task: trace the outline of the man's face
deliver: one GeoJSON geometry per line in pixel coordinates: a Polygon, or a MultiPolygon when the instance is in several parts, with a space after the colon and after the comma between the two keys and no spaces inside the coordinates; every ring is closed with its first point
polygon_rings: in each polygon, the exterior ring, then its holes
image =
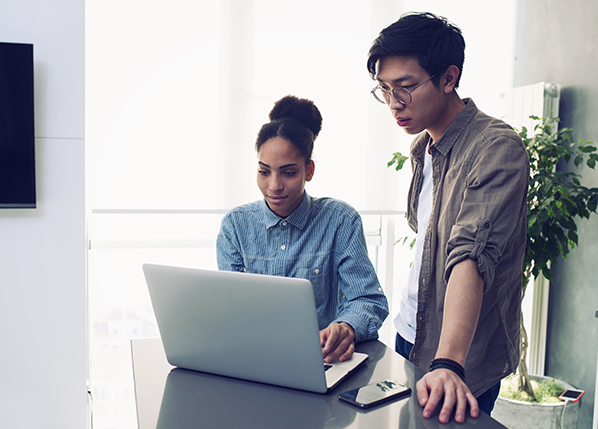
{"type": "MultiPolygon", "coordinates": [[[[425,83],[411,93],[412,101],[408,106],[398,102],[394,96],[390,96],[389,108],[397,124],[409,134],[414,135],[426,130],[434,137],[434,130],[443,126],[442,116],[446,109],[446,98],[441,87],[437,87],[430,81],[425,83]]],[[[381,59],[378,63],[378,70],[377,79],[379,86],[388,91],[392,90],[397,87],[403,87],[407,90],[411,90],[431,77],[419,64],[415,57],[407,57],[391,56],[381,59]]]]}

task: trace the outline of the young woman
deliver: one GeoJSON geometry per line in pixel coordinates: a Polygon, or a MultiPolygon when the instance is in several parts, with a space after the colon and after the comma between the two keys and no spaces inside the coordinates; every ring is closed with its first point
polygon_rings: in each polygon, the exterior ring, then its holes
{"type": "Polygon", "coordinates": [[[265,199],[234,208],[224,216],[217,240],[217,261],[220,270],[239,271],[263,274],[305,278],[311,281],[314,289],[324,359],[328,362],[347,359],[353,354],[355,342],[377,338],[377,332],[388,313],[388,304],[368,255],[361,217],[349,204],[330,198],[313,198],[304,191],[305,184],[313,178],[315,166],[312,156],[314,141],[321,129],[322,118],[313,101],[287,96],[276,102],[269,116],[270,121],[261,128],[255,145],[258,156],[257,183],[265,199]]]}

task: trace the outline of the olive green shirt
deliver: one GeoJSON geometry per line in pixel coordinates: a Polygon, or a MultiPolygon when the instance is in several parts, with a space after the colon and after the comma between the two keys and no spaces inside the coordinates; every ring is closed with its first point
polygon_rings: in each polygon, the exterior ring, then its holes
{"type": "MultiPolygon", "coordinates": [[[[484,283],[484,295],[478,323],[465,365],[466,382],[475,397],[479,396],[505,376],[515,371],[519,361],[520,311],[523,257],[526,245],[526,201],[529,179],[529,162],[522,140],[509,125],[478,110],[473,101],[465,99],[466,106],[449,126],[441,138],[431,146],[433,178],[433,202],[432,211],[425,236],[418,290],[418,303],[416,317],[416,337],[409,359],[423,370],[427,370],[437,351],[442,327],[445,292],[452,268],[467,257],[475,260],[484,283]]],[[[412,143],[410,156],[413,173],[409,194],[407,218],[411,228],[417,232],[417,208],[422,180],[424,151],[428,149],[429,133],[423,132],[412,143]]]]}

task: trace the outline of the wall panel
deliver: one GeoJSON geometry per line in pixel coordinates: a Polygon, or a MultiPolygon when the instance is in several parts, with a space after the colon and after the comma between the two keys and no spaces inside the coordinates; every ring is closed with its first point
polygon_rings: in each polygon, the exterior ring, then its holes
{"type": "MultiPolygon", "coordinates": [[[[595,71],[598,66],[598,30],[594,24],[598,15],[598,3],[590,0],[574,0],[567,2],[552,0],[519,0],[518,7],[514,85],[521,86],[543,81],[561,84],[560,116],[563,126],[575,128],[574,139],[584,138],[598,143],[598,82],[595,77],[595,71]]],[[[546,368],[546,374],[564,379],[571,384],[587,391],[582,400],[578,428],[591,428],[594,409],[598,339],[598,321],[595,317],[598,306],[594,268],[598,250],[598,216],[594,213],[590,220],[578,219],[579,246],[570,253],[566,260],[560,260],[554,268],[555,279],[550,289],[546,368]]],[[[586,167],[580,171],[584,178],[582,182],[589,187],[598,186],[598,172],[586,167]]]]}
{"type": "Polygon", "coordinates": [[[0,356],[0,427],[78,429],[86,427],[87,407],[85,236],[84,68],[84,0],[55,0],[47,1],[22,0],[0,3],[0,41],[34,43],[36,139],[37,209],[0,209],[0,334],[3,352],[0,356]]]}

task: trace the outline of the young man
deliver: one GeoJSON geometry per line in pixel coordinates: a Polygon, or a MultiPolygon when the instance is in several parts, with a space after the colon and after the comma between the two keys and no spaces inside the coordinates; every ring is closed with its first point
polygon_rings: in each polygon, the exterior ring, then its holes
{"type": "Polygon", "coordinates": [[[387,104],[396,123],[409,134],[419,134],[413,141],[410,152],[413,175],[408,198],[408,224],[417,233],[416,254],[395,322],[397,330],[397,352],[427,372],[417,384],[417,395],[425,417],[430,417],[440,402],[444,399],[438,418],[444,423],[448,422],[453,411],[457,422],[465,421],[467,404],[472,417],[477,417],[480,409],[490,414],[497,396],[501,379],[516,369],[519,358],[519,319],[523,257],[526,244],[526,197],[528,188],[529,162],[521,139],[508,125],[479,111],[472,100],[460,98],[456,91],[462,71],[465,44],[460,30],[445,19],[428,13],[409,13],[382,31],[371,47],[367,63],[369,72],[378,85],[372,92],[381,103],[387,104]]]}

